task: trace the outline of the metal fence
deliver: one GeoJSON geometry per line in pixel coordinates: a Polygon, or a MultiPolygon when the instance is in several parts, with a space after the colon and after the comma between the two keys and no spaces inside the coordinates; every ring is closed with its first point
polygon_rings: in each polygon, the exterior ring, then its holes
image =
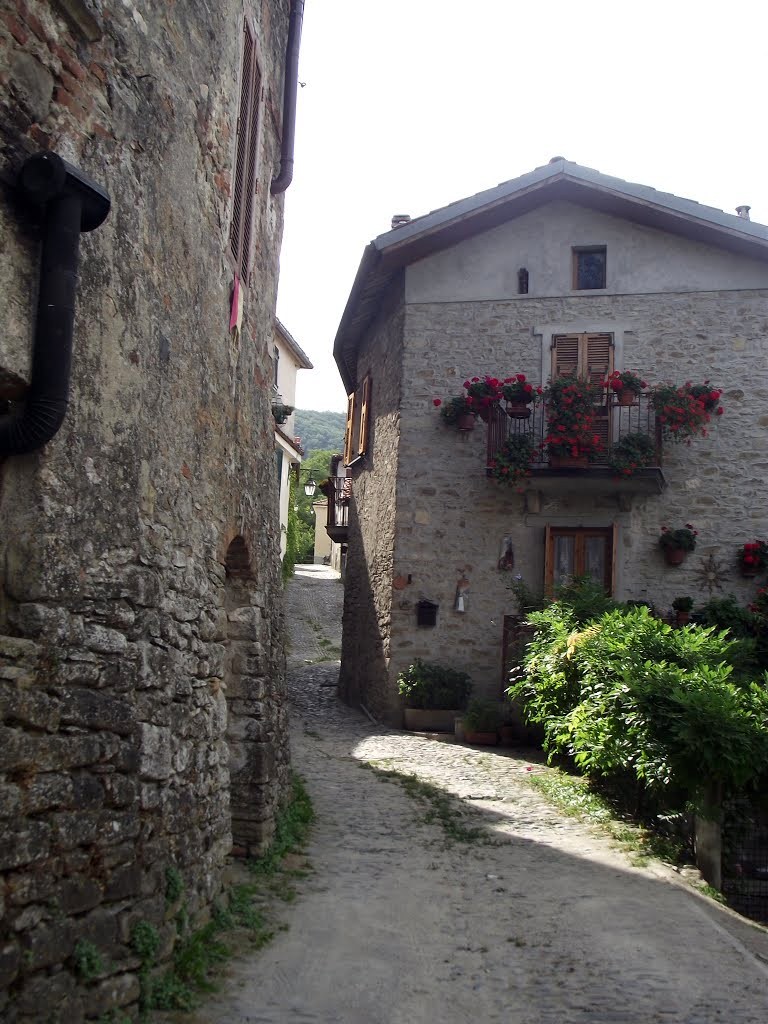
{"type": "MultiPolygon", "coordinates": [[[[594,466],[605,466],[609,464],[613,449],[617,442],[628,435],[642,434],[652,438],[655,450],[655,466],[661,466],[661,425],[657,422],[650,398],[646,395],[639,396],[631,406],[618,405],[610,393],[605,395],[605,401],[595,406],[594,433],[600,438],[602,448],[591,461],[594,466]]],[[[532,465],[534,469],[546,468],[548,462],[545,442],[548,432],[546,407],[543,402],[537,402],[527,407],[528,417],[518,418],[507,413],[502,403],[489,408],[487,426],[487,456],[489,464],[508,438],[521,434],[528,434],[533,442],[536,453],[532,465]]]]}

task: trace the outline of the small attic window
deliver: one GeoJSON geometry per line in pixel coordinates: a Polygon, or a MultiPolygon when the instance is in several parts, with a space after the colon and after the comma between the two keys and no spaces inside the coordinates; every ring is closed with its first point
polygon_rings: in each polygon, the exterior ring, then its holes
{"type": "Polygon", "coordinates": [[[573,248],[573,290],[579,290],[606,289],[607,250],[605,246],[594,246],[573,248]]]}

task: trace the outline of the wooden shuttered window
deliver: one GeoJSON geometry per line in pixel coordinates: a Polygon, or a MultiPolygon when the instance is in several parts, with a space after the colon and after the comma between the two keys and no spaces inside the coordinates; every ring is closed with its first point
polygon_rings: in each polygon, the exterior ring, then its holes
{"type": "Polygon", "coordinates": [[[236,153],[232,197],[232,217],[229,242],[230,252],[238,275],[244,286],[248,285],[250,269],[254,203],[257,184],[257,174],[261,88],[261,73],[258,60],[258,52],[255,35],[249,23],[245,20],[240,99],[238,115],[236,153]]]}
{"type": "Polygon", "coordinates": [[[348,465],[367,454],[370,442],[371,404],[372,380],[370,375],[366,375],[359,388],[348,396],[348,405],[344,449],[344,464],[348,465]]]}
{"type": "MultiPolygon", "coordinates": [[[[552,355],[552,377],[573,374],[596,383],[606,380],[614,368],[613,355],[614,351],[613,336],[609,333],[588,334],[577,334],[557,335],[553,338],[552,355]]],[[[604,394],[603,399],[595,408],[594,432],[600,439],[606,451],[608,447],[611,434],[610,416],[612,411],[607,398],[604,394]]]]}
{"type": "Polygon", "coordinates": [[[345,465],[349,465],[353,460],[353,436],[355,403],[355,393],[353,392],[348,395],[347,419],[346,423],[343,460],[345,465]]]}
{"type": "Polygon", "coordinates": [[[611,527],[582,528],[554,527],[548,524],[545,528],[545,593],[550,596],[556,587],[574,578],[589,576],[597,583],[601,584],[609,595],[615,592],[615,571],[618,527],[614,523],[611,527]]]}
{"type": "Polygon", "coordinates": [[[359,433],[357,449],[357,455],[361,456],[365,455],[368,449],[369,433],[369,417],[371,393],[371,378],[369,374],[363,379],[360,415],[359,433]]]}

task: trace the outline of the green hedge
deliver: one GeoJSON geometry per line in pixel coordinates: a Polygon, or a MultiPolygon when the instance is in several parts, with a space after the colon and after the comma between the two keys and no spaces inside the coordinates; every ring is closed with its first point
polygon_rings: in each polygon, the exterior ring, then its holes
{"type": "Polygon", "coordinates": [[[509,695],[522,701],[527,719],[545,727],[545,748],[552,753],[568,753],[584,773],[606,777],[630,770],[640,782],[652,789],[671,786],[683,788],[696,806],[714,783],[733,791],[768,771],[768,673],[757,683],[734,674],[734,664],[743,661],[742,640],[730,639],[727,632],[693,626],[678,630],[651,616],[646,608],[608,610],[584,624],[566,604],[555,602],[545,610],[528,616],[536,631],[526,654],[524,675],[508,689],[509,695]]]}

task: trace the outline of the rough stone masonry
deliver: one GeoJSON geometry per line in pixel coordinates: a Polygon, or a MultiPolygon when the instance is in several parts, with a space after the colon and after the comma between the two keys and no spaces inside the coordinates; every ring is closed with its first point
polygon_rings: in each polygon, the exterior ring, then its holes
{"type": "Polygon", "coordinates": [[[270,393],[270,353],[283,201],[268,188],[278,168],[289,0],[104,4],[99,0],[0,0],[0,415],[13,410],[29,379],[41,227],[37,215],[19,206],[13,183],[20,164],[30,154],[51,148],[109,190],[113,210],[102,228],[81,238],[70,404],[62,429],[44,449],[0,463],[0,1019],[11,1023],[95,1019],[120,1006],[133,1015],[140,989],[134,927],[146,921],[160,938],[159,962],[170,957],[176,937],[175,911],[185,902],[193,923],[204,919],[221,888],[221,868],[234,843],[240,851],[258,850],[268,841],[287,775],[282,606],[270,393]],[[245,18],[255,31],[260,72],[258,161],[253,228],[254,254],[241,333],[228,331],[233,270],[227,252],[245,18]],[[85,974],[82,954],[96,949],[99,965],[85,974]]]}

